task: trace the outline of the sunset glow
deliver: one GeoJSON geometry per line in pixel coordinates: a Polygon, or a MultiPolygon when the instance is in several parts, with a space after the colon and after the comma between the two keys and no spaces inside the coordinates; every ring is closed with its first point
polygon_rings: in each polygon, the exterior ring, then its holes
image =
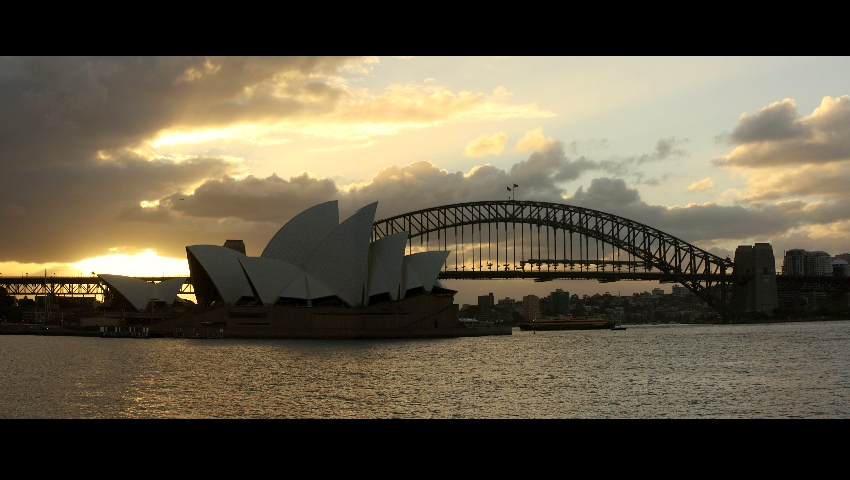
{"type": "MultiPolygon", "coordinates": [[[[594,209],[648,224],[724,258],[749,241],[769,242],[777,252],[800,247],[838,254],[850,251],[850,194],[846,188],[850,173],[850,59],[842,57],[365,57],[67,57],[2,58],[5,114],[18,126],[5,132],[0,183],[0,272],[106,273],[143,276],[188,274],[185,246],[242,239],[254,256],[293,215],[321,202],[339,200],[341,221],[367,203],[379,201],[376,219],[453,203],[511,199],[559,203],[594,209]]],[[[464,284],[459,299],[469,301],[476,289],[502,289],[506,282],[464,284]]],[[[523,284],[529,292],[546,290],[551,284],[523,284]]],[[[625,282],[623,291],[647,289],[647,285],[625,282]]],[[[594,284],[577,282],[574,287],[594,291],[594,284]]]]}

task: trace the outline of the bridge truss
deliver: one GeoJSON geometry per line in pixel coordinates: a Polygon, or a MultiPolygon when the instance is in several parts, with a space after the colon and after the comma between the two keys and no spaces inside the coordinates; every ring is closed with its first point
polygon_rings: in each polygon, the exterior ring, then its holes
{"type": "MultiPolygon", "coordinates": [[[[49,295],[63,297],[94,297],[99,300],[103,300],[109,293],[108,286],[98,277],[94,276],[90,277],[80,276],[14,277],[0,276],[0,288],[4,288],[8,295],[21,296],[42,296],[49,295]]],[[[181,286],[179,294],[194,294],[192,284],[188,281],[181,286]]],[[[155,283],[178,277],[136,277],[143,280],[155,283]]]]}
{"type": "Polygon", "coordinates": [[[734,316],[731,294],[736,279],[733,260],[722,258],[657,229],[622,217],[590,209],[555,203],[505,200],[463,203],[429,208],[376,221],[373,226],[372,241],[399,232],[409,231],[407,253],[434,250],[452,250],[439,278],[454,279],[531,278],[537,281],[560,279],[594,279],[604,282],[624,280],[652,280],[682,284],[724,316],[734,316]]]}

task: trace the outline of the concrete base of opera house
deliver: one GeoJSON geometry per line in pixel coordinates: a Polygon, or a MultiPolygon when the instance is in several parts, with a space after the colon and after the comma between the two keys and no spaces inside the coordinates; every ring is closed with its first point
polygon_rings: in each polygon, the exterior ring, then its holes
{"type": "Polygon", "coordinates": [[[151,325],[151,336],[170,337],[215,338],[310,339],[401,338],[433,338],[466,337],[493,335],[512,335],[511,326],[475,327],[466,327],[459,321],[458,308],[451,295],[437,295],[424,293],[398,301],[381,302],[364,307],[348,307],[256,306],[216,306],[197,309],[182,316],[151,325]]]}

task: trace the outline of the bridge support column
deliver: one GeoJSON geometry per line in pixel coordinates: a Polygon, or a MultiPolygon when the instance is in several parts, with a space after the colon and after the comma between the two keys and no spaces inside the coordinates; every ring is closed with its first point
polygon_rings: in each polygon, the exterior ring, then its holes
{"type": "Polygon", "coordinates": [[[734,263],[735,273],[740,279],[735,288],[735,308],[739,313],[754,312],[760,312],[772,315],[774,310],[778,305],[778,297],[775,264],[775,258],[772,247],[769,243],[757,243],[753,246],[738,246],[735,253],[734,263]]]}

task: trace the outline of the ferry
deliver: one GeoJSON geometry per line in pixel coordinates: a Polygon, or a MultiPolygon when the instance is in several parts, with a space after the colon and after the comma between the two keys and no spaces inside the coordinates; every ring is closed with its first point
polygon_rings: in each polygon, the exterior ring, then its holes
{"type": "Polygon", "coordinates": [[[534,318],[531,322],[527,322],[519,324],[520,331],[541,331],[566,330],[613,329],[615,323],[605,320],[602,316],[596,315],[573,317],[570,315],[564,315],[555,317],[549,316],[542,316],[534,318]]]}

